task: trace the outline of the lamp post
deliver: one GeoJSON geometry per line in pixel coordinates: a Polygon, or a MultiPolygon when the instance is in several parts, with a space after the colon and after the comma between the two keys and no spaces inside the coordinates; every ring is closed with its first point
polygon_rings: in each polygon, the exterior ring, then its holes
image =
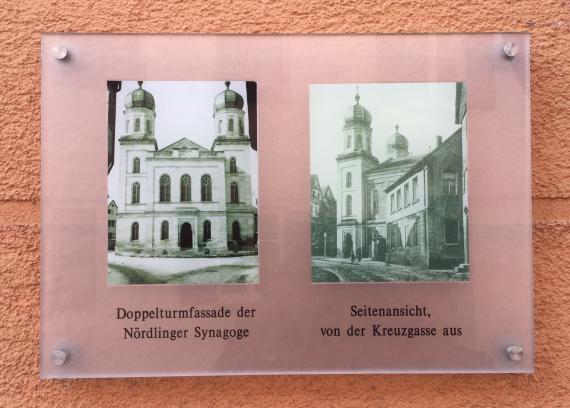
{"type": "Polygon", "coordinates": [[[324,252],[323,256],[326,257],[327,252],[326,251],[327,238],[327,234],[328,233],[324,232],[324,252]]]}

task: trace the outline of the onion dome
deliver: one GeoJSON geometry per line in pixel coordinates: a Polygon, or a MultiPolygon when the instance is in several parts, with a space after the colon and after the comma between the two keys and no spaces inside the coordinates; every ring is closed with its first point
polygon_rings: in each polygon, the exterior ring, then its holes
{"type": "Polygon", "coordinates": [[[230,108],[243,109],[244,103],[243,97],[238,93],[230,89],[229,90],[230,80],[225,82],[226,89],[218,94],[215,98],[214,103],[214,111],[216,112],[219,110],[230,108]]]}
{"type": "Polygon", "coordinates": [[[388,150],[391,150],[402,153],[406,155],[408,154],[408,149],[409,143],[406,137],[399,132],[399,127],[397,124],[395,127],[395,132],[388,137],[386,146],[388,150]]]}
{"type": "Polygon", "coordinates": [[[143,81],[138,81],[139,88],[131,92],[126,95],[124,103],[126,108],[147,108],[151,110],[155,110],[155,104],[153,95],[149,92],[143,89],[142,88],[143,81]]]}
{"type": "Polygon", "coordinates": [[[357,93],[355,97],[356,104],[350,107],[346,112],[344,117],[345,125],[349,125],[357,123],[363,124],[367,126],[370,126],[372,119],[370,112],[365,108],[359,104],[360,97],[357,89],[357,93]]]}

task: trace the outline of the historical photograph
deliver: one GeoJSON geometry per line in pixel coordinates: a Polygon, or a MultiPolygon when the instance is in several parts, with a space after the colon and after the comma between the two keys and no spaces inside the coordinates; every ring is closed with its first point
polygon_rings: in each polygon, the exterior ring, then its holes
{"type": "Polygon", "coordinates": [[[107,284],[112,285],[145,284],[217,284],[258,282],[257,211],[258,196],[257,137],[257,86],[255,82],[235,81],[144,81],[108,81],[108,267],[107,284]]]}
{"type": "Polygon", "coordinates": [[[469,281],[468,222],[467,100],[465,83],[453,83],[380,83],[358,84],[314,84],[310,86],[311,247],[313,282],[382,282],[469,281]]]}

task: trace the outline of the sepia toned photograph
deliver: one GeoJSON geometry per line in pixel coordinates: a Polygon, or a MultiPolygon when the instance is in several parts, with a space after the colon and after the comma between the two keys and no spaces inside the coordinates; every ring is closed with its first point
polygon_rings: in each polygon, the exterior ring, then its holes
{"type": "Polygon", "coordinates": [[[379,83],[357,84],[314,84],[310,86],[311,245],[313,282],[396,282],[469,281],[468,220],[467,101],[465,83],[452,83],[379,83]]]}
{"type": "Polygon", "coordinates": [[[217,284],[258,282],[257,211],[258,202],[257,131],[257,87],[255,82],[235,81],[108,81],[108,261],[107,284],[112,285],[147,284],[217,284]]]}

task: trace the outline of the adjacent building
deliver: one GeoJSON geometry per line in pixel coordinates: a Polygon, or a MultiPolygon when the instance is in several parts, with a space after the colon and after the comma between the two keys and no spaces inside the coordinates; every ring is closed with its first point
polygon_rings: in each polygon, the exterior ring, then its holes
{"type": "Polygon", "coordinates": [[[151,256],[186,256],[221,253],[230,251],[251,250],[256,249],[256,209],[252,202],[252,193],[250,165],[250,140],[244,129],[244,101],[241,95],[230,89],[230,82],[225,82],[225,88],[213,100],[213,142],[211,148],[204,147],[186,138],[159,149],[155,129],[156,109],[153,95],[144,89],[140,80],[139,87],[128,94],[125,99],[124,124],[123,136],[119,140],[119,192],[116,198],[116,237],[115,252],[119,254],[135,254],[151,256]]]}
{"type": "Polygon", "coordinates": [[[465,262],[464,243],[463,203],[462,156],[462,133],[460,129],[443,141],[441,136],[437,136],[437,147],[419,161],[386,189],[387,225],[387,246],[389,263],[424,267],[430,269],[451,269],[465,262]]]}
{"type": "Polygon", "coordinates": [[[116,241],[116,221],[117,207],[116,202],[112,200],[108,205],[108,250],[114,250],[116,241]]]}
{"type": "MultiPolygon", "coordinates": [[[[468,164],[467,160],[468,154],[467,150],[468,146],[467,139],[467,92],[465,83],[459,81],[456,85],[456,104],[455,108],[456,124],[461,125],[462,153],[463,153],[462,164],[463,186],[468,186],[468,164]]],[[[468,188],[464,188],[462,197],[463,215],[463,226],[464,236],[468,238],[468,188]]],[[[468,272],[469,270],[469,256],[468,239],[464,239],[464,243],[465,265],[463,265],[463,269],[468,272]]]]}
{"type": "Polygon", "coordinates": [[[336,256],[336,220],[337,216],[336,212],[337,204],[330,186],[320,186],[318,175],[311,175],[311,253],[315,256],[325,256],[332,257],[336,256]]]}

